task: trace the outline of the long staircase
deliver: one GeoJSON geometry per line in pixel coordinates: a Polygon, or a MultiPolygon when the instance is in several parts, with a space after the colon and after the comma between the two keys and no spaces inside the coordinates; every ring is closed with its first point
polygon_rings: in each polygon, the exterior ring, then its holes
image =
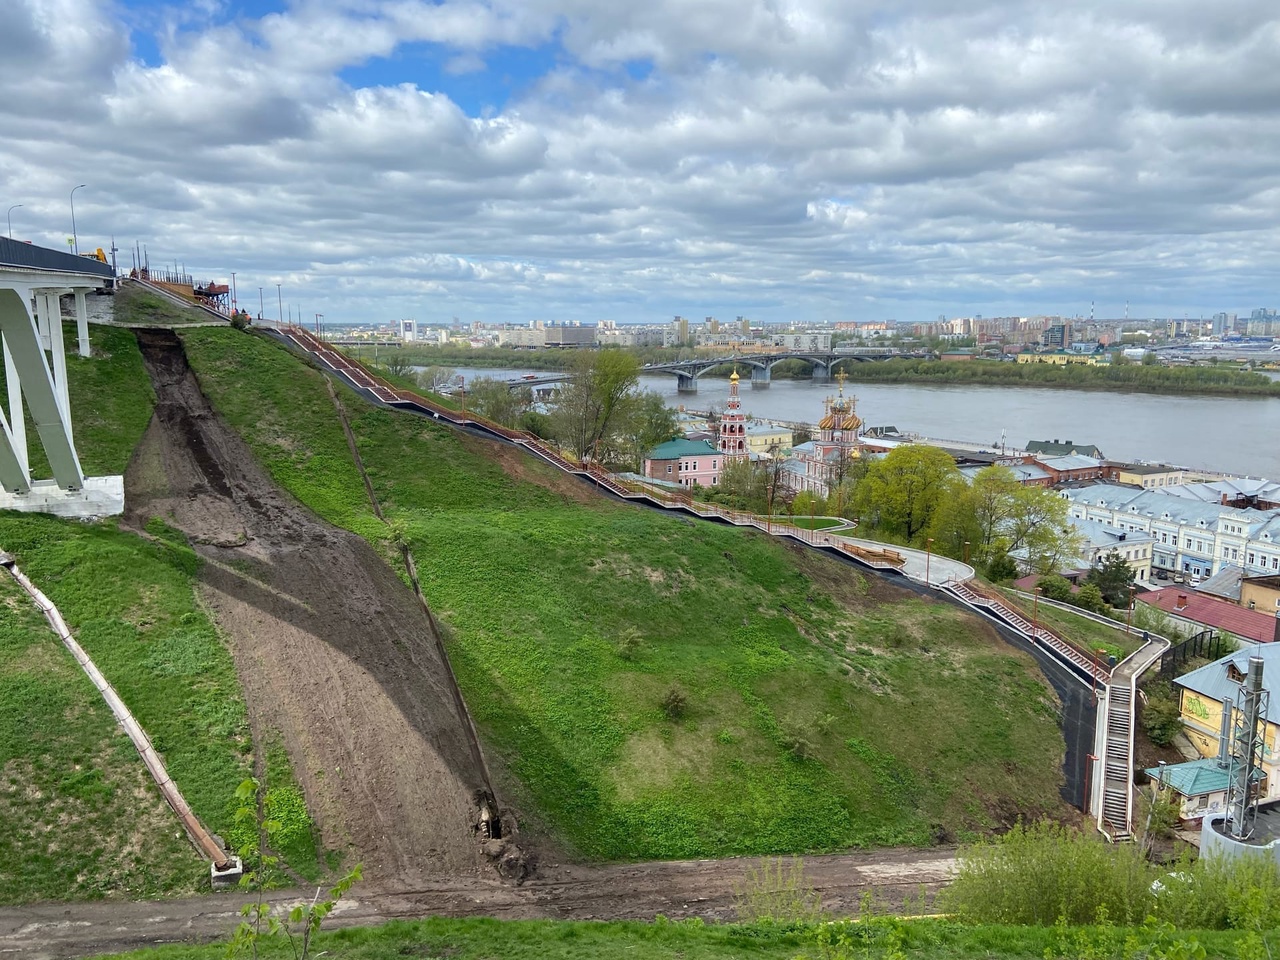
{"type": "MultiPolygon", "coordinates": [[[[304,328],[292,325],[276,328],[275,332],[374,400],[388,406],[417,412],[460,426],[477,429],[520,446],[563,471],[584,477],[622,499],[641,500],[739,526],[749,526],[841,553],[875,569],[905,573],[906,557],[892,548],[853,542],[829,531],[813,530],[696,500],[689,493],[642,480],[628,479],[609,473],[595,463],[577,462],[533,434],[510,429],[469,411],[457,410],[414,392],[395,387],[304,328]]],[[[1114,670],[1098,662],[1093,652],[1083,650],[1045,626],[1030,620],[1001,594],[973,580],[952,579],[941,587],[971,608],[1000,621],[1048,651],[1093,690],[1105,689],[1099,701],[1099,723],[1105,719],[1105,744],[1102,754],[1102,808],[1097,813],[1099,827],[1112,841],[1131,838],[1133,811],[1133,702],[1135,678],[1152,663],[1151,656],[1140,651],[1114,670]]]]}
{"type": "Polygon", "coordinates": [[[1118,677],[1119,682],[1109,684],[1105,700],[1105,745],[1102,760],[1102,806],[1098,825],[1114,841],[1128,840],[1132,835],[1133,812],[1133,706],[1132,691],[1127,682],[1118,677]]]}
{"type": "Polygon", "coordinates": [[[982,586],[974,581],[948,581],[943,587],[969,606],[981,608],[1041,646],[1047,649],[1091,683],[1098,681],[1106,685],[1112,681],[1108,667],[1102,665],[1092,656],[1053,631],[1028,619],[997,593],[982,586]]]}

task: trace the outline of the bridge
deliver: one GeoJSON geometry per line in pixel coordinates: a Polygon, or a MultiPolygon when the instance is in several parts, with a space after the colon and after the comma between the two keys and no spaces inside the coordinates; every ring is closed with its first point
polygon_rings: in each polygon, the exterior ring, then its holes
{"type": "Polygon", "coordinates": [[[123,477],[85,478],[74,444],[60,297],[74,294],[79,356],[90,356],[86,294],[110,284],[115,276],[110,266],[96,260],[0,237],[0,349],[3,353],[8,410],[0,407],[0,508],[57,513],[66,516],[99,516],[117,514],[123,511],[123,477]],[[54,479],[32,479],[26,422],[29,411],[54,479]]]}
{"type": "MultiPolygon", "coordinates": [[[[837,365],[846,362],[860,363],[894,359],[932,359],[932,354],[925,352],[906,352],[886,347],[859,347],[816,352],[810,351],[775,353],[763,353],[646,364],[641,369],[641,374],[670,373],[677,377],[677,392],[684,394],[697,393],[697,381],[700,376],[715,368],[728,365],[744,366],[750,369],[752,387],[758,389],[770,386],[772,369],[777,363],[787,360],[802,360],[812,365],[814,382],[829,382],[837,365]]],[[[509,380],[507,384],[513,388],[523,386],[538,386],[562,382],[573,376],[566,372],[550,373],[509,380]]]]}

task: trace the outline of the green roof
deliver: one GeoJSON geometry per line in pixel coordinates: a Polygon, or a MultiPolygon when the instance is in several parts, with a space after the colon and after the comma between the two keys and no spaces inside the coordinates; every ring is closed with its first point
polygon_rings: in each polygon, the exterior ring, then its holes
{"type": "MultiPolygon", "coordinates": [[[[1223,792],[1227,789],[1229,778],[1229,769],[1218,765],[1217,759],[1203,759],[1176,764],[1168,764],[1165,768],[1165,780],[1176,792],[1186,797],[1200,796],[1218,792],[1223,792]]],[[[1153,767],[1145,771],[1154,781],[1158,781],[1160,776],[1160,767],[1153,767]]]]}
{"type": "Polygon", "coordinates": [[[677,439],[661,444],[650,451],[647,458],[651,460],[668,460],[679,459],[683,457],[713,455],[719,452],[706,441],[693,441],[685,439],[677,439]]]}

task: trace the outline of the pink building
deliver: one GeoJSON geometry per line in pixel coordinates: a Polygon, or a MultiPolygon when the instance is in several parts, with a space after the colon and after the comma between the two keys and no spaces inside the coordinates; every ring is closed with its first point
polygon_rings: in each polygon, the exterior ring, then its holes
{"type": "Polygon", "coordinates": [[[735,369],[730,378],[730,394],[726,411],[721,417],[718,427],[718,441],[717,448],[725,460],[742,459],[748,457],[748,447],[746,441],[746,419],[740,408],[739,387],[739,376],[735,369]]]}
{"type": "Polygon", "coordinates": [[[644,476],[689,487],[695,484],[705,487],[717,485],[725,457],[706,441],[696,441],[677,439],[661,444],[650,452],[644,463],[644,476]]]}

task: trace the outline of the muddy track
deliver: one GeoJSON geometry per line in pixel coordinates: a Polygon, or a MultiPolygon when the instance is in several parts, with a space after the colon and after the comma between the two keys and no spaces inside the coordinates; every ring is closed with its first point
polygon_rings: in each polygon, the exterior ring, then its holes
{"type": "MultiPolygon", "coordinates": [[[[714,921],[735,920],[734,891],[759,860],[737,859],[587,867],[551,866],[521,887],[492,881],[442,882],[410,888],[380,889],[361,883],[327,920],[325,929],[431,916],[487,916],[509,919],[547,918],[581,920],[652,919],[659,913],[673,919],[696,917],[714,921]]],[[[243,894],[233,893],[166,902],[55,904],[0,908],[0,958],[11,956],[43,960],[130,949],[177,941],[200,942],[227,938],[236,925],[243,894]]],[[[921,892],[930,898],[955,870],[953,849],[900,849],[804,858],[805,876],[828,912],[838,916],[856,915],[864,897],[871,894],[878,908],[893,911],[915,907],[921,892]]],[[[271,897],[274,907],[286,909],[315,891],[286,891],[271,897]]]]}
{"type": "Polygon", "coordinates": [[[415,597],[363,539],[325,524],[282,492],[258,465],[247,446],[211,409],[188,365],[180,341],[171,331],[139,331],[138,338],[157,396],[156,413],[126,475],[127,521],[140,526],[157,516],[183,531],[209,561],[201,571],[203,596],[231,644],[259,745],[268,731],[280,734],[327,848],[341,851],[346,866],[361,861],[370,880],[403,883],[494,876],[476,832],[483,807],[492,805],[452,694],[451,681],[415,597]]]}

